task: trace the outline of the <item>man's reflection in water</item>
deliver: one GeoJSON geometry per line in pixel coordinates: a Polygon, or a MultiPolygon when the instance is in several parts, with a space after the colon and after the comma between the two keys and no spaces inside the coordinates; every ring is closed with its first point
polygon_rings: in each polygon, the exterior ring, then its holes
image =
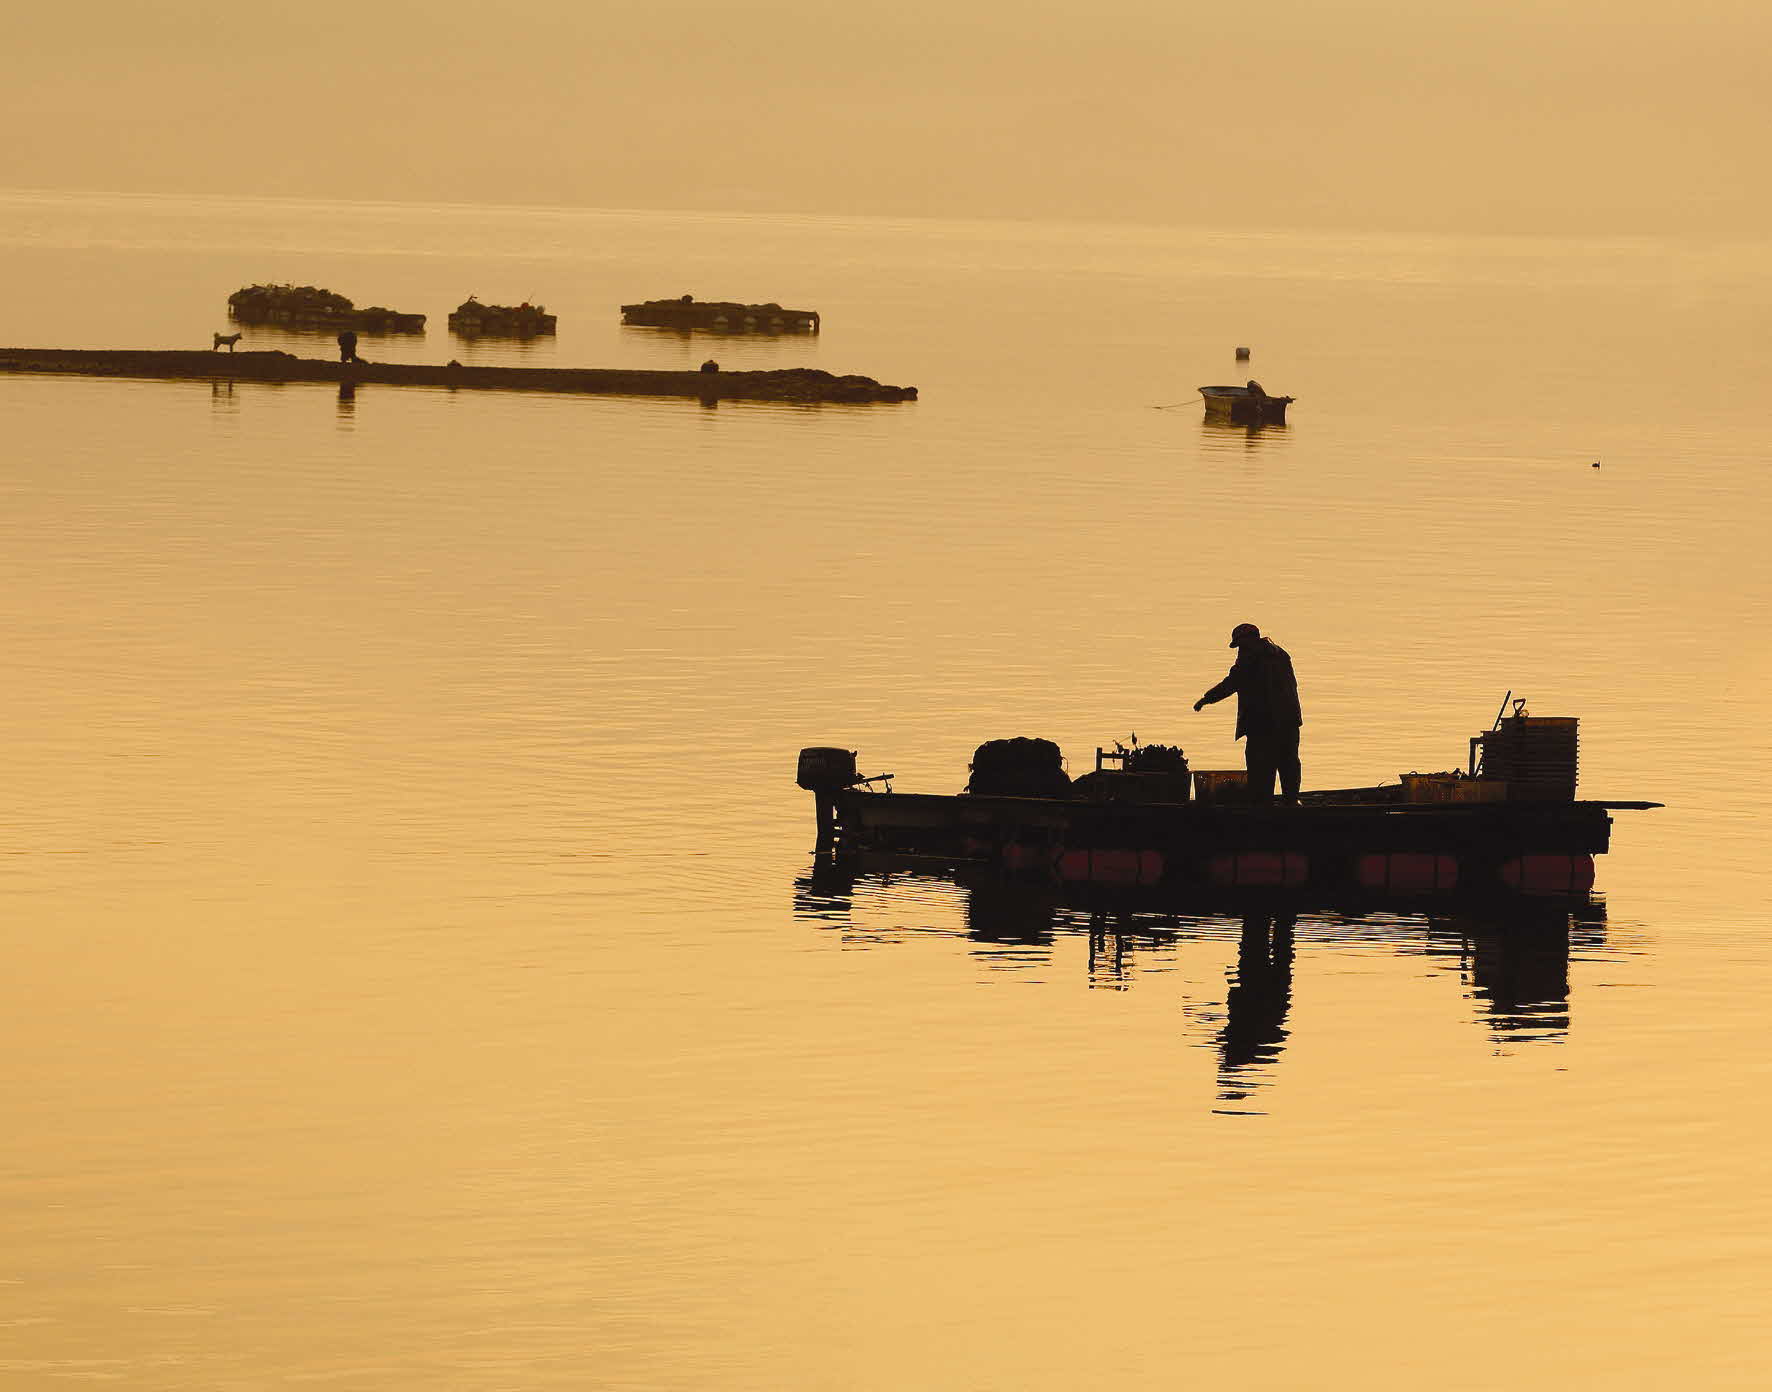
{"type": "Polygon", "coordinates": [[[351,381],[341,381],[338,385],[336,410],[339,423],[344,426],[350,426],[354,421],[357,387],[356,383],[351,381]]]}
{"type": "Polygon", "coordinates": [[[1295,948],[1294,938],[1295,914],[1248,914],[1243,920],[1236,971],[1227,995],[1227,1018],[1219,1036],[1220,1062],[1220,1097],[1229,1100],[1246,1098],[1251,1083],[1244,1070],[1272,1065],[1278,1057],[1290,1032],[1283,1025],[1290,1007],[1295,948]]]}

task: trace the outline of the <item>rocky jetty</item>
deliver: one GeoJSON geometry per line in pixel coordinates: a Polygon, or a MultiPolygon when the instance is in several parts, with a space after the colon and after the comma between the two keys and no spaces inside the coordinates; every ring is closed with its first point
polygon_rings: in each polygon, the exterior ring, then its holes
{"type": "Polygon", "coordinates": [[[699,329],[723,332],[756,332],[769,333],[802,332],[818,333],[822,324],[817,311],[788,309],[772,302],[765,304],[741,304],[734,302],[702,302],[687,294],[675,299],[654,300],[621,306],[623,324],[681,329],[699,329]]]}
{"type": "Polygon", "coordinates": [[[246,286],[228,297],[229,317],[239,323],[342,330],[349,329],[375,333],[423,333],[426,315],[402,313],[379,305],[360,309],[348,298],[321,287],[268,284],[246,286]]]}
{"type": "Polygon", "coordinates": [[[473,295],[448,316],[448,326],[452,332],[465,336],[484,336],[529,337],[552,334],[556,332],[557,316],[546,313],[543,306],[526,303],[516,306],[482,304],[473,295]]]}
{"type": "Polygon", "coordinates": [[[34,349],[0,348],[0,372],[64,374],[140,378],[284,382],[303,381],[612,395],[693,397],[705,400],[766,400],[813,403],[868,403],[916,400],[918,389],[884,384],[862,375],[838,375],[812,368],[738,372],[539,368],[358,362],[348,364],[272,351],[246,352],[34,349]]]}

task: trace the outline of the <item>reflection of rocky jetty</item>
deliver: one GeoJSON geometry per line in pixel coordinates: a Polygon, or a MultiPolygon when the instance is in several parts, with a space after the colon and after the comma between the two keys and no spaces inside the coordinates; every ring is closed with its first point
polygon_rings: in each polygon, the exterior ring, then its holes
{"type": "Polygon", "coordinates": [[[423,333],[426,315],[405,314],[380,306],[357,309],[351,300],[327,289],[311,286],[264,284],[245,287],[231,295],[228,301],[230,317],[240,323],[284,325],[301,328],[357,329],[373,333],[423,333]]]}
{"type": "Polygon", "coordinates": [[[917,388],[885,385],[864,375],[840,376],[816,369],[729,372],[530,368],[420,364],[352,363],[295,357],[285,352],[249,352],[22,349],[0,349],[0,372],[30,372],[115,377],[283,382],[314,381],[617,395],[678,396],[714,400],[759,400],[849,403],[893,402],[917,399],[917,388]]]}
{"type": "Polygon", "coordinates": [[[448,327],[458,334],[526,337],[555,333],[557,317],[546,313],[542,306],[525,303],[513,306],[483,304],[471,296],[448,316],[448,327]]]}
{"type": "Polygon", "coordinates": [[[820,316],[816,311],[785,309],[778,304],[740,304],[732,302],[699,302],[686,295],[676,299],[663,299],[622,306],[623,323],[631,325],[737,332],[820,332],[820,316]]]}

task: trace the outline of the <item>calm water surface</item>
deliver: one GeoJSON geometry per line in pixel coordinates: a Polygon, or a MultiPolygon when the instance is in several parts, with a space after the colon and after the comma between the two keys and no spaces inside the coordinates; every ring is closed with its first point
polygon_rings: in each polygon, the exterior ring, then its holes
{"type": "MultiPolygon", "coordinates": [[[[915,405],[823,408],[315,387],[0,377],[0,638],[9,657],[0,1097],[0,1385],[191,1388],[844,1388],[1761,1386],[1766,1358],[1765,898],[1771,483],[1762,413],[1772,282],[1764,246],[1372,239],[1111,228],[17,195],[0,196],[0,338],[15,346],[207,346],[231,290],[253,280],[308,282],[433,317],[423,339],[365,340],[368,358],[646,366],[820,366],[920,386],[915,405]],[[1304,685],[1306,784],[1340,786],[1455,765],[1511,687],[1539,713],[1582,717],[1584,792],[1670,804],[1620,821],[1589,909],[1389,916],[1108,914],[983,880],[818,871],[794,751],[841,742],[912,790],[954,790],[978,741],[1018,733],[1058,739],[1077,770],[1114,737],[1182,742],[1199,768],[1238,766],[1229,708],[1188,709],[1228,665],[1227,630],[1251,618],[1292,650],[1304,685]],[[683,292],[822,309],[822,336],[738,341],[620,328],[621,301],[683,292]],[[1253,376],[1298,400],[1290,427],[1253,433],[1203,426],[1193,388],[1253,376]],[[442,319],[468,293],[559,313],[556,341],[460,344],[442,319]]],[[[328,341],[249,330],[246,345],[324,352],[328,341]]]]}

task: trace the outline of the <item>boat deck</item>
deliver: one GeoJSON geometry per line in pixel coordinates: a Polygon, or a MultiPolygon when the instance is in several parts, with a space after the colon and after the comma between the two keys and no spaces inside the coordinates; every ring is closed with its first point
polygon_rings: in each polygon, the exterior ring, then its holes
{"type": "Polygon", "coordinates": [[[1591,887],[1594,857],[1608,850],[1614,810],[1658,804],[1581,801],[1389,804],[1317,802],[1304,805],[1213,803],[1139,803],[962,795],[899,794],[852,787],[834,795],[832,837],[839,850],[1002,864],[1006,869],[1061,878],[1146,883],[1433,889],[1482,886],[1570,891],[1591,887]]]}

